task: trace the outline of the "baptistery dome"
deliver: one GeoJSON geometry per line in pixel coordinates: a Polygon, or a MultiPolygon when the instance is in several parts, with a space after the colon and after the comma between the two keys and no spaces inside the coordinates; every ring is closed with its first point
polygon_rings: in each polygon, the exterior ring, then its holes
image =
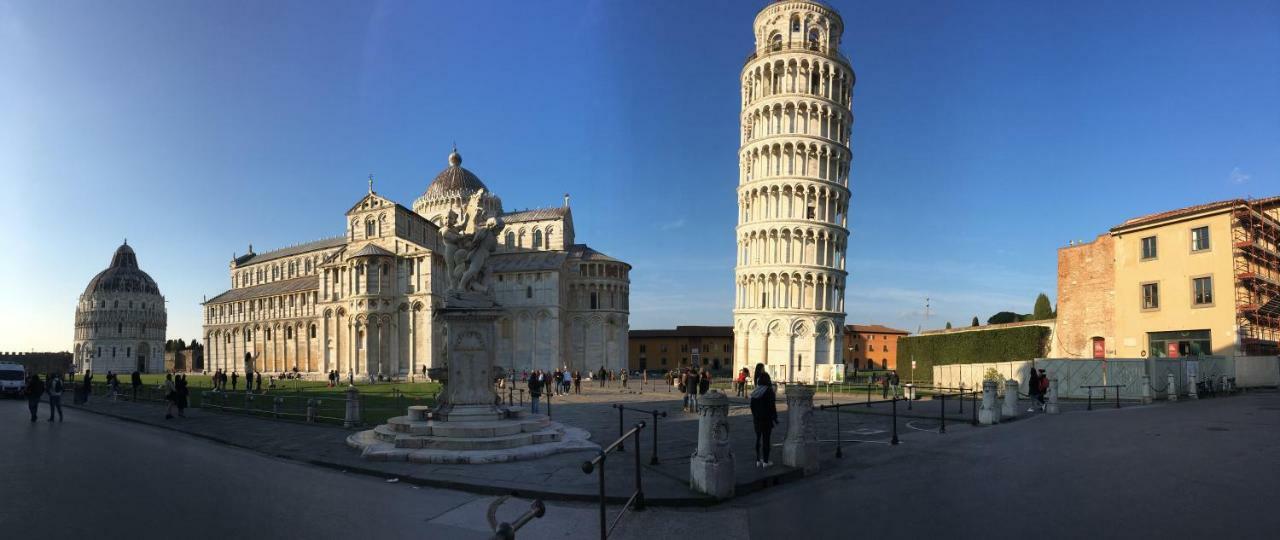
{"type": "Polygon", "coordinates": [[[77,370],[92,369],[95,373],[104,374],[108,371],[129,373],[135,370],[143,372],[161,372],[164,366],[163,350],[167,321],[164,299],[155,281],[139,267],[134,250],[126,243],[117,248],[109,267],[92,278],[79,299],[75,316],[74,364],[77,370]]]}

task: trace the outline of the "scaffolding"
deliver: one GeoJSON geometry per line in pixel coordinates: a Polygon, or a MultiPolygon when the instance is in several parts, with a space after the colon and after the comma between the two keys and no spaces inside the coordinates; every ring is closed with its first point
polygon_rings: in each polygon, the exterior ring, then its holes
{"type": "Polygon", "coordinates": [[[1276,355],[1280,349],[1276,346],[1280,338],[1280,199],[1274,197],[1261,200],[1240,200],[1233,206],[1233,255],[1235,282],[1237,327],[1239,334],[1240,353],[1246,356],[1276,355]]]}

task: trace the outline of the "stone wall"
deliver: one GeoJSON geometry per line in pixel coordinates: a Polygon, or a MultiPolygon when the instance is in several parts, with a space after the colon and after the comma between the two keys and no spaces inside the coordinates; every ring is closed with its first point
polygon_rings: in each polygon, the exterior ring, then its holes
{"type": "Polygon", "coordinates": [[[22,364],[28,371],[43,374],[56,372],[61,373],[67,373],[71,368],[73,357],[71,352],[2,352],[0,356],[0,363],[15,363],[22,364]]]}
{"type": "Polygon", "coordinates": [[[1093,338],[1103,338],[1106,356],[1114,356],[1116,351],[1114,319],[1115,301],[1114,242],[1110,234],[1102,234],[1090,243],[1061,248],[1058,252],[1058,309],[1056,331],[1050,347],[1050,356],[1061,358],[1094,358],[1093,338]]]}
{"type": "MultiPolygon", "coordinates": [[[[1196,361],[1200,378],[1236,377],[1236,358],[1215,356],[1192,358],[1147,358],[1094,360],[1090,359],[1037,359],[1033,361],[957,364],[932,367],[935,386],[973,388],[980,386],[988,369],[994,368],[1006,379],[1016,379],[1019,383],[1019,391],[1024,394],[1028,393],[1027,382],[1030,368],[1045,369],[1047,376],[1059,379],[1059,395],[1064,398],[1085,399],[1090,391],[1082,387],[1089,385],[1119,384],[1125,386],[1121,391],[1121,398],[1138,399],[1142,397],[1142,375],[1151,375],[1152,397],[1159,399],[1167,396],[1167,375],[1173,372],[1180,395],[1187,393],[1187,360],[1196,361]]],[[[1249,368],[1261,374],[1267,369],[1265,362],[1258,362],[1249,368]]],[[[1095,389],[1093,394],[1096,399],[1101,395],[1101,389],[1095,389]]],[[[1280,377],[1280,370],[1271,365],[1276,377],[1280,377]]]]}
{"type": "Polygon", "coordinates": [[[1234,370],[1238,386],[1247,388],[1252,387],[1273,387],[1280,386],[1280,357],[1272,356],[1255,356],[1251,357],[1235,357],[1230,359],[1234,364],[1234,370]]]}

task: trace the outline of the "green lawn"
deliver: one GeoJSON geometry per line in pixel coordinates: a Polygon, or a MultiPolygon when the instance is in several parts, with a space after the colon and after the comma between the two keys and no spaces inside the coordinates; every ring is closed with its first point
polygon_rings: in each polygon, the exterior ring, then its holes
{"type": "MultiPolygon", "coordinates": [[[[284,380],[276,382],[276,389],[269,388],[269,381],[264,378],[262,392],[255,391],[249,400],[245,398],[243,379],[235,390],[209,397],[213,400],[208,405],[222,405],[239,409],[246,408],[254,414],[271,415],[276,397],[282,398],[279,410],[289,418],[304,418],[308,400],[317,398],[318,414],[323,422],[340,423],[345,414],[346,384],[331,389],[325,382],[284,380]]],[[[432,382],[402,383],[359,383],[355,385],[361,399],[363,423],[368,426],[384,423],[388,418],[406,414],[406,408],[411,405],[433,405],[442,385],[432,382]]],[[[188,377],[189,389],[189,406],[199,407],[205,404],[205,392],[212,390],[211,377],[192,375],[188,377]]],[[[140,400],[162,401],[163,397],[157,389],[164,379],[163,374],[146,374],[141,377],[144,383],[139,396],[140,400]]],[[[94,377],[95,394],[107,395],[105,376],[94,377]]],[[[128,397],[133,392],[127,376],[121,376],[121,392],[128,397]]],[[[245,411],[227,411],[231,414],[245,411]]]]}

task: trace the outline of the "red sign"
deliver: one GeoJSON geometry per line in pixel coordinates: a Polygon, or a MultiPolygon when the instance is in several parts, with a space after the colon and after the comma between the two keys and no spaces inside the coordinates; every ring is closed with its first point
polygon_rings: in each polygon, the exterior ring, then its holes
{"type": "Polygon", "coordinates": [[[1171,358],[1175,358],[1179,357],[1179,342],[1167,342],[1167,356],[1171,358]]]}
{"type": "Polygon", "coordinates": [[[1093,343],[1093,359],[1105,359],[1105,338],[1094,338],[1093,343]]]}

